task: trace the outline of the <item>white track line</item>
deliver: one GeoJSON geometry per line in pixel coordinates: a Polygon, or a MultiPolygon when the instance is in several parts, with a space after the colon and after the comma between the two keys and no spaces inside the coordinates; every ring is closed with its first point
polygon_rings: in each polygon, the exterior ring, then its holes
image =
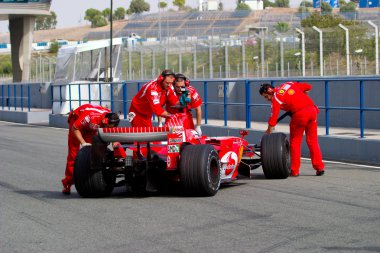
{"type": "MultiPolygon", "coordinates": [[[[348,165],[352,166],[368,168],[373,168],[380,169],[380,167],[378,166],[364,165],[351,163],[341,162],[335,161],[323,160],[323,162],[334,164],[348,165]]],[[[310,161],[312,159],[308,158],[301,158],[302,160],[306,160],[310,161]]]]}

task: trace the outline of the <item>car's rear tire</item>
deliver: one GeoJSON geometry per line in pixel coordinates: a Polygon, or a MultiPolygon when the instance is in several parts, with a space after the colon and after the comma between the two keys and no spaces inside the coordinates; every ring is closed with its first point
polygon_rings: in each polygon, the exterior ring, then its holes
{"type": "Polygon", "coordinates": [[[102,170],[95,170],[91,169],[91,146],[86,146],[79,150],[75,161],[74,168],[74,181],[75,187],[77,191],[80,196],[88,198],[97,197],[102,197],[109,196],[112,192],[114,187],[115,181],[115,175],[110,172],[102,170]]]}
{"type": "Polygon", "coordinates": [[[275,133],[271,134],[267,134],[262,137],[261,144],[261,159],[263,171],[266,178],[273,179],[283,179],[287,178],[290,174],[290,146],[287,137],[284,133],[275,133]]]}
{"type": "Polygon", "coordinates": [[[180,166],[180,179],[181,185],[185,193],[192,196],[214,196],[219,190],[221,179],[220,164],[220,160],[217,152],[212,145],[186,145],[181,152],[179,168],[180,166]]]}

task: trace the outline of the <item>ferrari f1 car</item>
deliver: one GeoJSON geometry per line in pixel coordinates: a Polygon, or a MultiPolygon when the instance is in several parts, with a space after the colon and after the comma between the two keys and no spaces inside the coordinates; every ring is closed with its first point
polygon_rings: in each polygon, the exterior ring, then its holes
{"type": "Polygon", "coordinates": [[[185,128],[186,114],[176,114],[175,118],[169,119],[164,127],[129,127],[99,128],[97,136],[93,137],[92,146],[83,147],[77,155],[74,168],[74,181],[77,192],[83,197],[103,197],[111,194],[115,186],[125,185],[133,191],[144,191],[153,192],[160,188],[160,182],[178,182],[185,194],[193,196],[214,196],[218,191],[221,184],[238,179],[238,175],[250,176],[251,170],[262,167],[265,177],[271,179],[286,179],[290,173],[289,143],[285,134],[277,133],[263,136],[260,144],[249,144],[244,137],[249,133],[241,129],[239,137],[216,137],[200,136],[195,130],[185,128]]]}

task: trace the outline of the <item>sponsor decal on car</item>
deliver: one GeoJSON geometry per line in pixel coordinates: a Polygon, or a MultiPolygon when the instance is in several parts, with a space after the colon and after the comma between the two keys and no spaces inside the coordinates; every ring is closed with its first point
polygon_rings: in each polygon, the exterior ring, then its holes
{"type": "Polygon", "coordinates": [[[231,151],[229,151],[221,158],[222,168],[222,173],[223,173],[226,175],[232,174],[230,173],[234,171],[238,162],[238,157],[236,153],[231,151]]]}
{"type": "Polygon", "coordinates": [[[168,145],[167,147],[168,153],[178,153],[180,149],[179,146],[180,145],[168,145]]]}
{"type": "Polygon", "coordinates": [[[288,92],[289,95],[292,95],[296,92],[292,89],[290,89],[288,92]]]}
{"type": "Polygon", "coordinates": [[[169,143],[181,143],[182,142],[182,138],[170,138],[169,141],[169,143]]]}

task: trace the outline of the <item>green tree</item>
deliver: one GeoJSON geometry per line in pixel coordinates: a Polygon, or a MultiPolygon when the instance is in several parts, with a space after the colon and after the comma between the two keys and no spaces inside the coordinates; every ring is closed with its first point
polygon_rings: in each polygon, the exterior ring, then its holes
{"type": "Polygon", "coordinates": [[[272,2],[268,0],[264,0],[264,5],[263,3],[264,7],[264,8],[271,7],[275,7],[275,4],[272,2]]]}
{"type": "Polygon", "coordinates": [[[167,3],[163,1],[160,1],[159,4],[159,8],[161,9],[165,9],[167,7],[167,3]]]}
{"type": "Polygon", "coordinates": [[[148,3],[143,0],[132,0],[130,4],[130,6],[128,10],[127,9],[127,14],[129,15],[134,13],[139,14],[146,12],[150,10],[150,6],[149,3],[148,3]]]}
{"type": "Polygon", "coordinates": [[[114,20],[121,20],[125,19],[126,12],[125,8],[121,7],[117,8],[114,12],[113,17],[114,20]]]}
{"type": "Polygon", "coordinates": [[[301,26],[304,28],[315,26],[319,28],[323,28],[334,27],[338,26],[340,23],[346,25],[350,25],[354,22],[345,20],[344,18],[338,15],[333,14],[322,15],[316,12],[312,13],[308,18],[303,19],[301,22],[301,26]]]}
{"type": "Polygon", "coordinates": [[[244,3],[238,3],[235,10],[238,11],[244,10],[248,10],[248,11],[252,9],[246,4],[244,3]]]}
{"type": "Polygon", "coordinates": [[[313,3],[309,1],[305,0],[301,2],[299,6],[308,7],[310,8],[313,7],[313,3]]]}
{"type": "Polygon", "coordinates": [[[354,2],[351,2],[341,5],[340,10],[340,12],[355,12],[356,8],[356,4],[354,2]]]}
{"type": "Polygon", "coordinates": [[[107,21],[103,15],[104,14],[100,11],[96,9],[90,8],[85,11],[85,15],[84,19],[90,21],[91,23],[91,27],[99,27],[107,25],[107,21]]]}
{"type": "Polygon", "coordinates": [[[59,48],[59,44],[56,40],[55,42],[53,42],[50,44],[49,53],[53,53],[56,54],[58,52],[59,48]]]}
{"type": "Polygon", "coordinates": [[[289,24],[285,22],[278,22],[274,27],[276,30],[277,31],[281,33],[284,33],[288,31],[289,29],[289,24]]]}
{"type": "Polygon", "coordinates": [[[49,16],[37,16],[35,24],[35,30],[45,30],[54,29],[56,28],[57,20],[57,16],[55,12],[53,11],[51,11],[51,15],[49,16]]]}
{"type": "Polygon", "coordinates": [[[308,7],[300,6],[298,8],[298,13],[309,13],[310,12],[308,7]]]}
{"type": "Polygon", "coordinates": [[[110,20],[110,16],[111,10],[110,8],[107,8],[102,11],[102,15],[108,20],[110,20]]]}
{"type": "Polygon", "coordinates": [[[183,0],[175,0],[171,3],[173,3],[173,5],[178,7],[178,11],[179,9],[180,11],[184,9],[185,5],[185,2],[187,1],[183,0]]]}
{"type": "Polygon", "coordinates": [[[321,5],[321,12],[326,13],[332,13],[332,7],[329,3],[325,2],[322,2],[321,5]]]}
{"type": "Polygon", "coordinates": [[[289,8],[289,0],[275,0],[275,3],[276,7],[285,8],[289,8]]]}

